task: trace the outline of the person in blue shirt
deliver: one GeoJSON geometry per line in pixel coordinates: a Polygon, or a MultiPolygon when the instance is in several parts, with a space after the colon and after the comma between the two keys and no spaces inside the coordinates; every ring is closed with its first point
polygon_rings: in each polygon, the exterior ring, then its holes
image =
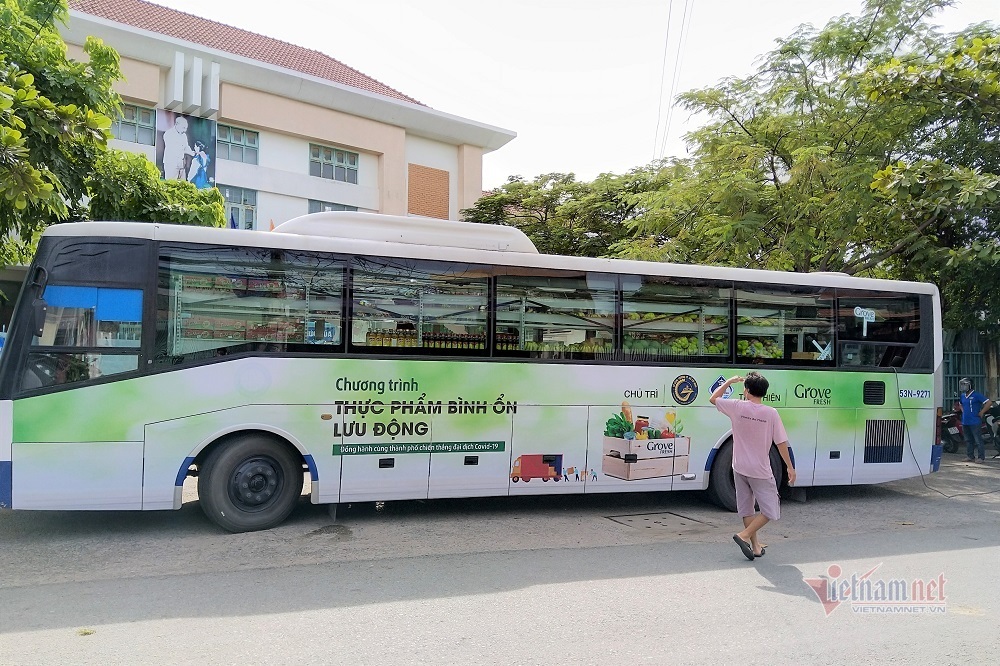
{"type": "Polygon", "coordinates": [[[984,415],[991,405],[991,401],[979,392],[973,390],[971,381],[967,378],[959,380],[959,400],[962,412],[963,435],[967,444],[967,458],[969,462],[985,463],[985,449],[981,431],[984,415]]]}

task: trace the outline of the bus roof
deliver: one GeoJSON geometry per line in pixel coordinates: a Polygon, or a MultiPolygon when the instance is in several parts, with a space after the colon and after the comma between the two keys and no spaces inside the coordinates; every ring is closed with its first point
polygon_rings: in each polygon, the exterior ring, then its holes
{"type": "Polygon", "coordinates": [[[507,252],[537,253],[535,246],[523,232],[513,227],[495,225],[473,224],[433,218],[380,215],[358,212],[321,212],[294,218],[276,227],[273,232],[310,236],[377,241],[438,247],[444,246],[507,252]]]}
{"type": "MultiPolygon", "coordinates": [[[[840,273],[801,273],[725,267],[541,254],[533,247],[527,251],[456,247],[452,237],[436,235],[442,245],[433,245],[370,237],[378,234],[367,232],[368,238],[349,238],[324,234],[305,233],[317,227],[310,218],[320,216],[317,221],[345,213],[320,213],[296,218],[281,225],[296,224],[281,233],[153,223],[121,222],[84,222],[57,224],[46,229],[43,236],[76,237],[128,237],[164,241],[325,252],[501,265],[505,266],[559,270],[570,270],[762,283],[778,286],[823,286],[938,295],[937,288],[934,284],[855,277],[840,273]]],[[[503,234],[496,235],[494,226],[450,221],[451,225],[471,225],[461,231],[463,237],[480,233],[491,234],[493,239],[482,244],[498,243],[503,234]]],[[[377,218],[394,217],[370,213],[347,213],[351,220],[376,222],[377,218]]],[[[348,225],[337,223],[334,228],[343,229],[348,225]]],[[[398,218],[421,222],[423,218],[398,218]]],[[[522,247],[512,241],[511,246],[522,247]]]]}

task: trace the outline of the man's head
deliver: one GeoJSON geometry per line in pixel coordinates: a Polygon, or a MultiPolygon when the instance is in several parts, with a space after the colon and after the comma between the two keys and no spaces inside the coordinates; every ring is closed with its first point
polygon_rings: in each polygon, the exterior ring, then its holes
{"type": "Polygon", "coordinates": [[[959,390],[965,393],[967,393],[972,390],[972,384],[969,378],[963,378],[959,380],[959,390]]]}
{"type": "Polygon", "coordinates": [[[181,133],[185,133],[188,127],[188,123],[186,119],[182,116],[178,116],[175,120],[174,128],[177,132],[181,133]]]}
{"type": "Polygon", "coordinates": [[[757,372],[751,371],[746,376],[744,380],[744,387],[747,393],[755,397],[761,398],[766,395],[769,385],[769,381],[757,372]]]}

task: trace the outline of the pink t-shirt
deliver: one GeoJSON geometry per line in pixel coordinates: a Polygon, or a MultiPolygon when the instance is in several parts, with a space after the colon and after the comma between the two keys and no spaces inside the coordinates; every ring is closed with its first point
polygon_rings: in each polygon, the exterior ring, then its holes
{"type": "Polygon", "coordinates": [[[716,402],[717,409],[731,419],[733,427],[733,470],[746,477],[766,479],[773,478],[769,457],[770,448],[773,443],[787,442],[787,435],[778,411],[770,406],[743,400],[719,398],[716,402]]]}

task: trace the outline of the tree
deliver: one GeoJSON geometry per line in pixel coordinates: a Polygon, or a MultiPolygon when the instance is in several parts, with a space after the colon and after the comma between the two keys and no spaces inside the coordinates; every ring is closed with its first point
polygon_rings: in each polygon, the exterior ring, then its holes
{"type": "MultiPolygon", "coordinates": [[[[710,123],[689,135],[695,157],[670,166],[679,177],[665,179],[667,186],[649,194],[646,213],[637,221],[640,231],[669,239],[662,250],[670,259],[800,271],[831,270],[877,276],[899,276],[912,265],[932,274],[955,258],[970,220],[980,220],[995,187],[995,178],[963,160],[973,153],[953,144],[974,134],[966,127],[990,102],[991,60],[970,58],[949,64],[955,75],[952,96],[942,95],[934,70],[954,58],[954,39],[937,34],[928,22],[933,13],[951,2],[934,0],[869,0],[860,16],[840,16],[818,31],[806,25],[778,45],[753,77],[726,80],[714,87],[683,94],[680,99],[687,109],[708,114],[710,123]],[[965,105],[948,104],[964,93],[965,105]],[[903,77],[912,67],[925,75],[903,77]],[[946,129],[965,127],[964,134],[946,129]]],[[[624,254],[650,252],[649,242],[622,249],[624,254]]],[[[982,33],[981,25],[966,32],[982,33]]]]}
{"type": "Polygon", "coordinates": [[[80,208],[87,195],[85,184],[90,167],[105,149],[112,118],[117,112],[119,99],[111,85],[121,77],[117,54],[99,40],[90,38],[85,45],[89,63],[74,62],[67,57],[65,44],[55,26],[55,22],[65,20],[68,14],[65,0],[0,0],[0,89],[0,235],[14,234],[26,240],[47,225],[81,216],[80,208]]]}
{"type": "Polygon", "coordinates": [[[504,185],[479,199],[473,207],[463,211],[464,220],[471,222],[508,225],[522,229],[542,253],[588,256],[607,256],[611,248],[635,233],[629,224],[641,211],[641,196],[659,187],[661,172],[657,167],[636,168],[624,175],[603,174],[590,183],[578,182],[573,174],[543,174],[528,182],[520,176],[512,176],[504,185]]]}
{"type": "Polygon", "coordinates": [[[97,220],[131,220],[219,227],[225,227],[224,199],[217,188],[199,189],[189,182],[174,180],[161,180],[158,169],[143,155],[111,150],[99,157],[87,182],[90,194],[89,213],[91,218],[97,220]]]}
{"type": "Polygon", "coordinates": [[[89,37],[84,47],[88,62],[71,60],[56,26],[68,18],[67,0],[0,0],[0,133],[0,239],[0,259],[21,260],[33,251],[33,243],[42,229],[51,224],[97,217],[225,226],[219,192],[196,192],[185,183],[168,184],[149,177],[152,166],[144,157],[131,157],[108,149],[109,129],[121,106],[112,85],[121,78],[118,54],[98,39],[89,37]],[[131,191],[134,208],[114,200],[115,192],[131,191]]]}

